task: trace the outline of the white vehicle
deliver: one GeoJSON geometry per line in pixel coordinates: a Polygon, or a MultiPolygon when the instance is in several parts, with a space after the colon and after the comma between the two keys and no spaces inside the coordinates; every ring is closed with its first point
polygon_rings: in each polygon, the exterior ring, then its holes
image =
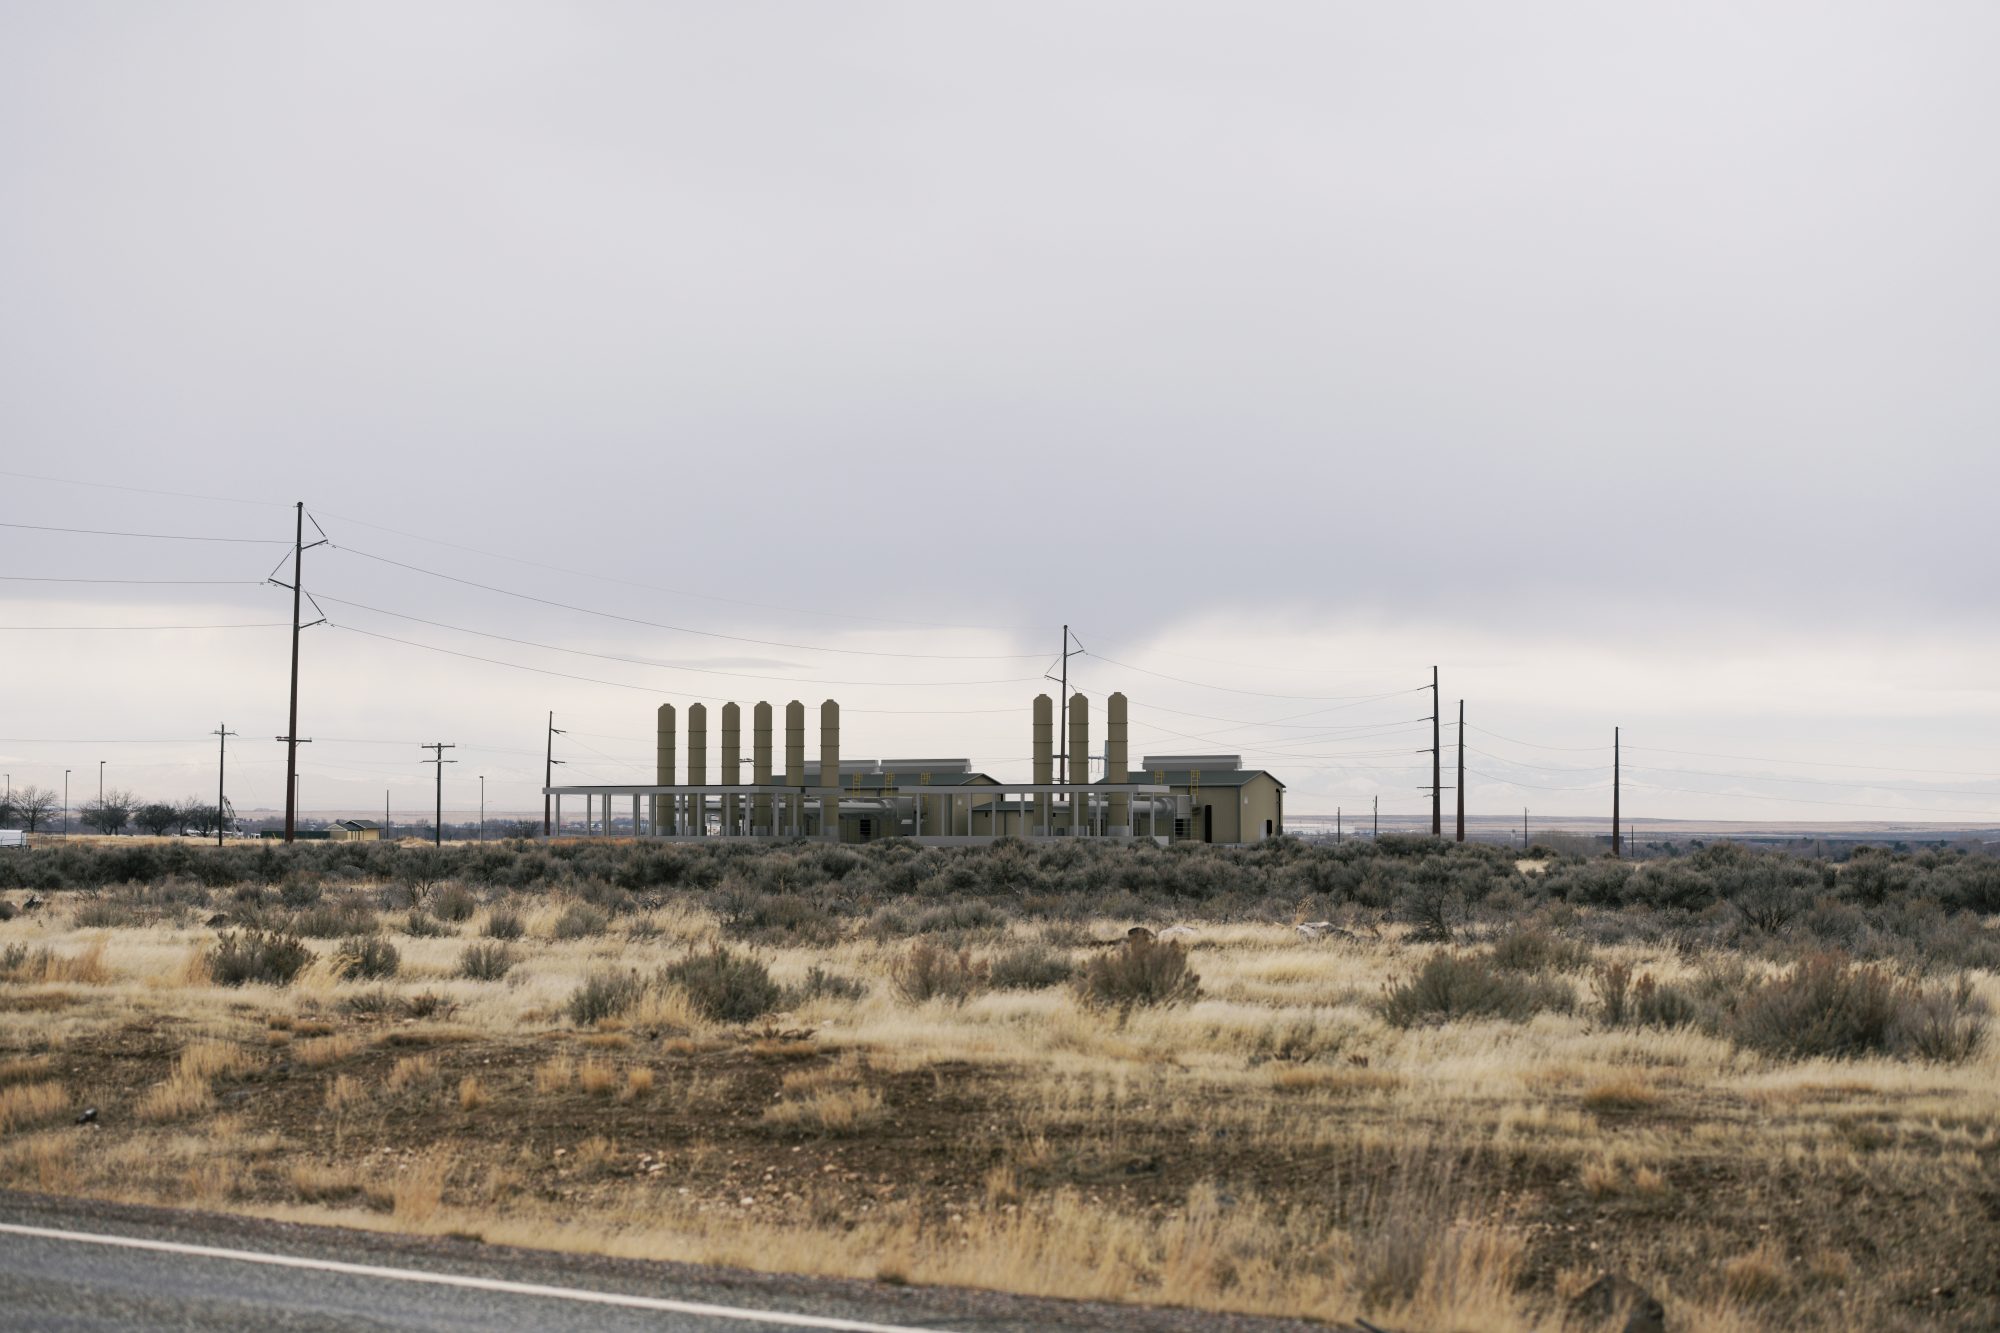
{"type": "Polygon", "coordinates": [[[20,830],[0,830],[0,849],[25,849],[27,845],[27,836],[25,832],[20,830]]]}

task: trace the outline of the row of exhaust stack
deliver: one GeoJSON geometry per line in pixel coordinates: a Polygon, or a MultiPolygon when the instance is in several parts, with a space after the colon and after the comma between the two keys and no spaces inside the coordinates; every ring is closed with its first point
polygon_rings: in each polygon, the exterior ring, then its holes
{"type": "MultiPolygon", "coordinates": [[[[741,796],[722,793],[724,828],[741,828],[739,800],[749,802],[748,831],[754,836],[803,829],[806,792],[837,792],[840,782],[840,706],[830,698],[820,705],[820,737],[817,781],[808,781],[805,753],[805,705],[797,699],[786,704],[783,791],[741,796]]],[[[1127,697],[1115,691],[1106,700],[1105,776],[1101,784],[1089,783],[1089,700],[1081,692],[1071,695],[1068,711],[1069,740],[1066,785],[1078,788],[1078,795],[1063,798],[1070,805],[1070,828],[1082,827],[1086,821],[1084,789],[1093,786],[1128,784],[1127,697]]],[[[708,797],[689,792],[652,797],[651,824],[664,833],[704,831],[708,797]]],[[[1038,786],[1055,786],[1055,704],[1046,693],[1033,701],[1032,782],[1038,786]]],[[[773,707],[760,701],[752,709],[751,786],[773,788],[773,707]]],[[[722,706],[718,787],[742,786],[741,707],[732,701],[722,706]]],[[[688,706],[686,788],[708,788],[707,708],[699,703],[688,706]]],[[[665,703],[657,709],[656,784],[673,787],[677,755],[676,708],[665,703]]],[[[1130,836],[1131,807],[1128,793],[1110,792],[1103,814],[1106,834],[1130,836]]],[[[1038,825],[1049,828],[1055,792],[1036,794],[1038,825]]],[[[837,810],[837,794],[820,809],[837,810]]],[[[837,830],[823,827],[822,836],[837,836],[837,830]]]]}

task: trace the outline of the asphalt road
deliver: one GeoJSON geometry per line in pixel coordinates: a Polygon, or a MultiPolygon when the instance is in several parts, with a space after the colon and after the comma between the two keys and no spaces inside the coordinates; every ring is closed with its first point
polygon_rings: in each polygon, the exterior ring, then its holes
{"type": "Polygon", "coordinates": [[[1209,1329],[1259,1333],[1326,1328],[1320,1325],[1014,1297],[961,1289],[919,1288],[523,1250],[446,1238],[406,1237],[166,1209],[139,1208],[0,1191],[0,1328],[48,1330],[162,1329],[395,1330],[670,1330],[674,1333],[751,1333],[778,1328],[876,1333],[1129,1330],[1148,1333],[1209,1329]]]}

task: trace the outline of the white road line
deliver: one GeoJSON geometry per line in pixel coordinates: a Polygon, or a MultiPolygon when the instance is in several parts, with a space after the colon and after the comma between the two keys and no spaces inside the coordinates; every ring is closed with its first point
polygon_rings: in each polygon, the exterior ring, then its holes
{"type": "Polygon", "coordinates": [[[0,1223],[0,1233],[331,1273],[698,1316],[775,1326],[835,1330],[841,1333],[939,1333],[943,1331],[803,1314],[791,1314],[712,1304],[396,1268],[121,1236],[0,1223]]]}

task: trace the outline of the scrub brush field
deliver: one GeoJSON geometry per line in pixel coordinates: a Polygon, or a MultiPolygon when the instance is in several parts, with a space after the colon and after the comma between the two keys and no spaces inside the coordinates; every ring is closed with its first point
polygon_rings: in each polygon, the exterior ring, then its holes
{"type": "Polygon", "coordinates": [[[1640,865],[1390,838],[1335,847],[1279,841],[1252,848],[679,846],[620,843],[202,849],[172,843],[35,850],[0,863],[0,1187],[636,1256],[1432,1329],[1621,1328],[1641,1288],[1676,1329],[1985,1328],[2000,1323],[2000,1046],[1986,1029],[2000,990],[2000,864],[1978,855],[1863,853],[1839,865],[1721,847],[1640,865]]]}

